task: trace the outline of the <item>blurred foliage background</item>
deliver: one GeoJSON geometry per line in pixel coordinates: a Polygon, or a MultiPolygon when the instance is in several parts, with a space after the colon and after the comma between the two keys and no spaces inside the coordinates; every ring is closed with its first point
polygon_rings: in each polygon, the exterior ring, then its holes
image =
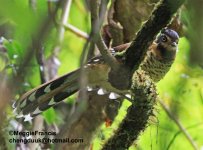
{"type": "MultiPolygon", "coordinates": [[[[3,110],[4,123],[1,123],[6,144],[9,149],[15,149],[16,145],[12,144],[8,142],[9,136],[7,135],[9,130],[15,129],[15,125],[19,122],[12,113],[12,103],[23,93],[41,84],[39,69],[39,65],[36,60],[34,50],[29,49],[32,44],[32,39],[37,33],[41,25],[50,13],[50,7],[53,11],[56,7],[56,1],[37,0],[33,1],[25,0],[0,0],[0,80],[1,84],[0,89],[0,102],[3,108],[3,100],[8,93],[4,92],[5,88],[3,82],[15,82],[15,78],[28,52],[32,55],[31,60],[27,66],[23,69],[27,70],[23,73],[23,78],[15,91],[14,97],[8,101],[8,105],[3,110]]],[[[188,1],[181,9],[181,15],[180,20],[184,25],[185,30],[179,42],[179,49],[176,60],[168,74],[157,85],[160,98],[189,133],[193,141],[203,150],[203,71],[202,67],[203,61],[202,43],[203,27],[202,25],[203,21],[202,15],[196,15],[200,12],[196,12],[197,3],[202,0],[188,1]]],[[[185,149],[189,150],[193,148],[175,122],[170,118],[162,107],[157,102],[157,116],[151,119],[150,125],[141,135],[138,141],[129,149],[146,150],[150,149],[155,150],[167,150],[165,149],[176,150],[185,149]]],[[[51,26],[45,38],[41,40],[44,53],[47,60],[54,56],[54,65],[57,66],[58,76],[62,75],[75,69],[80,66],[80,59],[86,39],[79,36],[68,28],[64,33],[64,38],[60,45],[60,51],[56,54],[53,48],[57,45],[58,35],[58,30],[55,24],[51,26]]],[[[91,29],[90,20],[90,16],[88,8],[88,1],[78,0],[73,0],[71,4],[70,11],[67,24],[70,24],[82,31],[89,34],[91,29]]],[[[94,150],[100,149],[105,140],[114,132],[119,123],[125,115],[127,108],[130,104],[128,101],[124,101],[119,113],[111,127],[106,128],[104,124],[95,136],[94,140],[92,143],[94,150]]],[[[49,126],[53,125],[60,126],[65,120],[59,116],[61,113],[52,108],[43,113],[43,117],[49,126]]],[[[73,104],[75,96],[66,99],[66,104],[73,104]]],[[[22,123],[23,127],[28,130],[31,129],[32,124],[26,123],[22,123]]],[[[59,10],[56,16],[56,20],[60,18],[61,10],[59,10]]],[[[198,6],[202,11],[203,4],[198,6]]]]}

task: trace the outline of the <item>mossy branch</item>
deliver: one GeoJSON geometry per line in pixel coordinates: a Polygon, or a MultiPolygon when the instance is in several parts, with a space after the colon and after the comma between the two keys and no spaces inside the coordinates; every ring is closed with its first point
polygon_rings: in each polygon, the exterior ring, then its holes
{"type": "Polygon", "coordinates": [[[146,128],[149,117],[153,114],[153,110],[156,102],[156,96],[157,98],[156,89],[154,84],[151,80],[150,77],[144,74],[144,72],[138,72],[133,76],[133,81],[132,90],[135,95],[135,100],[133,104],[128,108],[128,111],[126,116],[124,120],[123,120],[115,134],[107,141],[103,148],[103,150],[112,150],[110,149],[124,150],[131,146],[134,141],[135,140],[136,140],[140,133],[142,131],[146,128]]]}

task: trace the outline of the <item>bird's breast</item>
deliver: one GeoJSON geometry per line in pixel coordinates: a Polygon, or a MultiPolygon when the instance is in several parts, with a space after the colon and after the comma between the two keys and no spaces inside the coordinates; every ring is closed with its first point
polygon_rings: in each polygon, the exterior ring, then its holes
{"type": "Polygon", "coordinates": [[[173,60],[167,60],[169,61],[164,60],[160,60],[154,55],[152,51],[148,51],[146,56],[142,64],[141,65],[140,69],[144,70],[145,71],[147,75],[149,75],[151,79],[155,82],[157,82],[161,80],[169,70],[173,62],[173,60]]]}

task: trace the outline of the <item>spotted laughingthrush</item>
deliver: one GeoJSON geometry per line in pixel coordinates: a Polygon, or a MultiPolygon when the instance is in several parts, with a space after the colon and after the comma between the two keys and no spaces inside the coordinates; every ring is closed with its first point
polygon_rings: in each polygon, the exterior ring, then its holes
{"type": "MultiPolygon", "coordinates": [[[[37,115],[60,102],[71,95],[79,91],[80,87],[79,83],[80,73],[81,68],[76,70],[42,85],[24,94],[20,99],[15,105],[18,116],[16,117],[24,117],[27,115],[33,117],[37,115]]],[[[144,60],[137,71],[141,70],[145,72],[155,83],[162,79],[169,70],[175,58],[178,45],[179,37],[177,33],[173,30],[169,29],[163,29],[156,39],[148,49],[144,60]]],[[[97,56],[88,61],[84,68],[84,72],[87,76],[87,92],[97,89],[98,95],[103,95],[108,94],[110,99],[117,99],[122,95],[126,95],[130,93],[130,90],[120,90],[113,87],[108,81],[108,75],[110,71],[110,66],[107,65],[102,58],[102,56],[97,56]]],[[[115,55],[119,51],[121,51],[117,46],[111,50],[112,55],[115,55]]],[[[127,47],[131,44],[127,44],[126,43],[127,47]]]]}

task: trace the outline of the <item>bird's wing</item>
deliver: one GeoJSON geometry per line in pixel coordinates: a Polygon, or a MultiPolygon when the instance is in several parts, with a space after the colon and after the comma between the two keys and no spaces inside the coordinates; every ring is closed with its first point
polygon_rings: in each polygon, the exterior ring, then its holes
{"type": "Polygon", "coordinates": [[[80,69],[76,70],[63,76],[48,82],[24,94],[16,104],[16,110],[18,113],[23,115],[30,114],[33,116],[34,116],[47,109],[51,107],[57,103],[61,101],[67,97],[78,91],[79,87],[78,83],[78,79],[80,74],[80,69]]]}
{"type": "MultiPolygon", "coordinates": [[[[16,111],[20,114],[25,115],[30,114],[31,116],[35,116],[41,112],[51,107],[57,103],[61,101],[79,90],[79,85],[78,81],[80,74],[80,69],[77,70],[56,79],[54,79],[38,87],[37,87],[30,91],[24,94],[16,104],[16,111]]],[[[87,64],[88,66],[88,64],[94,67],[97,64],[105,64],[105,63],[101,55],[98,55],[89,60],[87,64]]],[[[130,43],[127,43],[110,49],[111,54],[113,55],[118,52],[120,52],[124,50],[128,47],[129,47],[130,43]]],[[[106,65],[100,65],[105,67],[106,65]]]]}

